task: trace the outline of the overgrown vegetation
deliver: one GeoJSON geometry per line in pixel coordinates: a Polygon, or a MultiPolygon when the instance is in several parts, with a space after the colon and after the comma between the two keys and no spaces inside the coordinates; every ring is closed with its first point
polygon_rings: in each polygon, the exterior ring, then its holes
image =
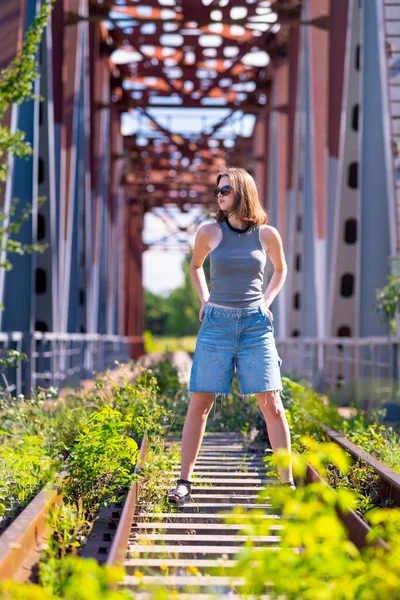
{"type": "MultiPolygon", "coordinates": [[[[387,428],[380,424],[384,411],[380,410],[371,411],[366,415],[355,413],[353,417],[346,419],[340,416],[335,406],[329,404],[326,397],[315,392],[310,388],[285,378],[285,404],[287,417],[291,433],[293,449],[301,454],[306,451],[301,440],[306,436],[322,443],[328,442],[329,438],[325,432],[324,425],[343,432],[347,439],[353,442],[395,470],[399,469],[398,449],[400,448],[400,438],[391,428],[387,428]]],[[[357,499],[356,509],[363,517],[369,509],[375,506],[383,507],[391,504],[386,497],[380,483],[380,479],[372,467],[362,460],[356,460],[350,464],[346,474],[332,463],[326,473],[327,482],[336,489],[343,488],[354,491],[357,499]]]]}
{"type": "MultiPolygon", "coordinates": [[[[56,597],[62,597],[73,563],[66,570],[64,558],[77,553],[85,542],[101,506],[113,502],[128,490],[134,478],[140,442],[146,430],[150,437],[150,452],[160,461],[161,434],[165,432],[169,411],[162,403],[156,379],[144,369],[136,380],[118,384],[107,374],[99,377],[93,390],[84,394],[72,394],[64,400],[58,400],[53,391],[46,397],[46,391],[41,391],[31,400],[23,400],[19,403],[4,400],[0,412],[1,434],[4,442],[2,450],[4,486],[2,490],[3,512],[8,518],[4,525],[23,508],[44,482],[50,479],[56,469],[66,473],[60,481],[64,502],[62,506],[51,511],[50,520],[55,532],[43,554],[37,580],[56,597]],[[11,485],[13,473],[18,483],[17,494],[11,485]],[[18,470],[25,474],[17,478],[18,470]]],[[[146,463],[142,470],[143,477],[151,467],[146,463]]]]}
{"type": "Polygon", "coordinates": [[[339,414],[335,405],[329,404],[326,396],[318,394],[308,387],[284,378],[285,404],[287,411],[288,421],[292,431],[292,439],[295,448],[299,448],[299,438],[304,435],[309,435],[320,441],[326,441],[327,437],[322,426],[325,425],[342,432],[346,438],[358,445],[384,463],[390,468],[400,473],[400,460],[399,456],[400,436],[390,427],[385,427],[382,423],[385,413],[385,409],[377,409],[362,413],[355,411],[353,416],[344,418],[339,414]]]}
{"type": "Polygon", "coordinates": [[[83,559],[73,556],[68,556],[58,561],[60,568],[59,590],[56,596],[50,589],[48,585],[44,587],[40,585],[24,584],[12,581],[0,581],[0,600],[118,600],[129,600],[130,596],[127,592],[114,590],[115,585],[123,578],[124,573],[121,568],[100,566],[94,559],[83,559]]]}
{"type": "MultiPolygon", "coordinates": [[[[368,511],[366,517],[372,528],[366,539],[371,545],[360,550],[348,539],[346,529],[338,517],[337,508],[344,512],[356,506],[356,497],[351,491],[342,488],[334,491],[319,482],[304,487],[300,485],[296,491],[291,493],[284,488],[270,488],[261,493],[261,499],[268,495],[268,500],[281,515],[279,522],[282,526],[279,552],[271,552],[263,548],[254,548],[249,540],[232,573],[245,578],[245,592],[257,595],[268,593],[271,599],[286,598],[290,600],[308,599],[363,600],[374,600],[380,598],[400,599],[400,563],[399,558],[400,526],[400,509],[387,510],[375,509],[368,511]],[[371,544],[379,537],[389,544],[388,551],[371,544]],[[300,548],[301,552],[292,552],[295,547],[300,548]]],[[[320,444],[304,436],[299,441],[307,450],[294,461],[294,473],[298,481],[303,480],[307,461],[318,469],[322,475],[327,474],[332,464],[345,477],[349,468],[347,455],[333,443],[320,444]]],[[[271,535],[274,522],[255,520],[250,521],[253,535],[271,535]]],[[[271,460],[277,465],[284,466],[289,458],[285,452],[280,452],[271,460]]],[[[226,522],[239,522],[236,516],[232,516],[226,522]]],[[[238,508],[237,513],[243,512],[238,508]]]]}
{"type": "MultiPolygon", "coordinates": [[[[333,442],[318,442],[306,436],[298,439],[305,452],[296,455],[293,465],[298,487],[294,492],[284,487],[268,487],[259,494],[257,501],[272,503],[272,514],[280,515],[275,519],[259,519],[264,514],[261,509],[248,511],[239,505],[224,519],[226,523],[238,525],[240,534],[251,536],[276,536],[278,526],[279,538],[276,551],[272,552],[270,547],[256,545],[249,537],[244,546],[235,557],[237,563],[233,568],[226,566],[223,557],[215,563],[215,567],[207,570],[207,574],[227,577],[242,578],[243,585],[231,584],[229,593],[243,597],[267,597],[272,599],[305,600],[377,600],[381,598],[400,599],[400,563],[399,558],[400,526],[400,509],[372,509],[365,515],[372,529],[367,537],[368,545],[360,550],[348,538],[348,532],[338,516],[338,510],[345,513],[356,507],[357,498],[350,490],[342,488],[334,491],[323,483],[303,484],[308,462],[323,476],[327,477],[333,464],[343,477],[347,475],[350,465],[349,456],[333,442]],[[387,544],[386,550],[374,542],[380,539],[387,544]]],[[[140,583],[144,573],[138,570],[135,574],[139,582],[138,592],[147,591],[153,600],[170,600],[177,593],[161,585],[150,588],[140,583]]],[[[187,575],[199,575],[197,584],[187,585],[183,591],[188,595],[204,593],[201,574],[194,564],[186,567],[187,575]]],[[[284,468],[291,457],[282,450],[269,459],[270,466],[284,468]]],[[[170,576],[175,574],[177,568],[165,567],[164,574],[170,576]]],[[[207,593],[210,597],[221,597],[208,588],[207,593]]]]}
{"type": "MultiPolygon", "coordinates": [[[[145,430],[149,432],[149,451],[147,459],[140,471],[143,482],[141,497],[155,513],[166,509],[165,488],[169,480],[168,473],[178,456],[179,447],[165,448],[165,435],[171,431],[181,431],[188,404],[186,385],[181,382],[168,354],[151,369],[144,369],[134,380],[116,384],[107,374],[98,377],[95,387],[91,392],[73,394],[64,400],[58,400],[55,390],[41,391],[30,401],[23,399],[18,404],[5,398],[0,408],[0,424],[3,442],[14,448],[10,456],[28,457],[31,443],[36,450],[31,457],[33,474],[41,466],[46,479],[63,464],[67,474],[62,484],[65,503],[63,507],[52,511],[50,519],[55,531],[41,558],[37,588],[7,584],[12,592],[5,592],[0,598],[39,598],[70,598],[73,590],[77,599],[93,597],[116,599],[127,597],[123,592],[110,592],[104,571],[78,556],[102,503],[109,503],[134,480],[138,446],[145,430]],[[98,596],[88,596],[76,591],[76,586],[83,585],[91,576],[98,596]]],[[[328,494],[315,488],[300,488],[293,499],[278,498],[286,510],[295,510],[296,519],[292,529],[284,529],[282,542],[285,555],[282,562],[290,575],[289,540],[298,539],[301,546],[307,530],[315,541],[313,547],[307,548],[304,562],[296,555],[296,568],[302,573],[313,566],[318,551],[327,561],[335,553],[342,562],[342,525],[335,521],[334,505],[338,502],[344,507],[349,503],[368,516],[370,506],[379,503],[372,494],[372,480],[361,465],[352,466],[348,455],[327,441],[320,422],[345,431],[355,439],[359,435],[369,451],[381,452],[388,442],[382,441],[385,431],[377,422],[379,414],[371,415],[371,424],[364,415],[345,420],[327,403],[327,399],[302,385],[285,378],[285,402],[295,450],[294,467],[297,477],[301,479],[301,464],[308,459],[340,492],[339,499],[317,502],[318,494],[328,494]],[[326,549],[321,553],[320,543],[331,544],[332,553],[326,549]],[[302,517],[303,506],[310,511],[311,518],[302,517]],[[325,522],[327,533],[318,532],[325,522]]],[[[259,418],[260,413],[255,398],[242,402],[235,379],[232,395],[217,406],[216,419],[210,414],[208,430],[228,428],[248,434],[259,418]]],[[[253,593],[261,584],[261,576],[267,560],[275,560],[276,552],[258,556],[253,576],[246,584],[253,593]]],[[[2,500],[6,507],[16,507],[16,494],[9,498],[4,487],[2,500]]],[[[258,551],[250,546],[240,560],[241,565],[258,551]]],[[[281,451],[268,459],[274,469],[275,461],[286,460],[281,451]]],[[[35,492],[30,482],[20,494],[30,496],[35,492]]],[[[155,598],[169,597],[166,589],[154,591],[155,598]]],[[[276,590],[286,589],[284,581],[277,577],[276,590]]],[[[250,521],[252,534],[258,534],[260,525],[250,521]]],[[[326,572],[328,590],[335,568],[326,572]]],[[[306,589],[314,590],[313,581],[305,578],[306,589]]],[[[2,464],[6,479],[11,460],[2,464]]],[[[30,473],[24,464],[18,467],[26,471],[27,481],[30,473]]]]}
{"type": "Polygon", "coordinates": [[[196,344],[196,336],[184,336],[178,339],[178,338],[170,336],[158,336],[154,335],[148,330],[144,332],[144,343],[145,351],[149,353],[154,353],[159,352],[163,353],[168,352],[184,351],[190,353],[194,353],[196,344]]]}

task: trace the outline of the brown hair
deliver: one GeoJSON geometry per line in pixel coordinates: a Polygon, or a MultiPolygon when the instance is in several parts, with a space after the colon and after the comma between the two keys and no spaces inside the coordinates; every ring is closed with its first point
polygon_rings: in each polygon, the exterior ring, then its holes
{"type": "Polygon", "coordinates": [[[208,214],[218,222],[223,221],[228,215],[234,215],[239,219],[253,226],[268,223],[268,217],[267,213],[261,204],[258,193],[257,185],[253,177],[245,170],[241,168],[231,167],[227,167],[225,171],[218,174],[217,179],[217,187],[221,179],[225,175],[229,177],[230,183],[234,196],[234,202],[232,208],[228,210],[224,210],[218,205],[215,211],[208,214]]]}

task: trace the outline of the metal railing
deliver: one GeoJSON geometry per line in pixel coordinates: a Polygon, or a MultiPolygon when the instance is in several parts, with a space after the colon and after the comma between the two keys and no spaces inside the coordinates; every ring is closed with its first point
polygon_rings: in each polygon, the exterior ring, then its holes
{"type": "Polygon", "coordinates": [[[0,352],[8,350],[14,350],[25,353],[28,357],[27,362],[21,362],[17,368],[7,368],[3,370],[3,382],[1,386],[6,391],[17,397],[21,394],[30,395],[31,391],[39,386],[46,388],[52,386],[58,389],[65,387],[77,387],[83,379],[93,379],[95,372],[103,372],[115,366],[115,361],[126,363],[130,358],[133,343],[142,344],[142,337],[127,337],[111,335],[93,334],[79,334],[43,332],[28,333],[16,332],[0,333],[0,352]]]}
{"type": "MultiPolygon", "coordinates": [[[[0,333],[0,351],[13,350],[26,353],[29,361],[21,363],[17,368],[10,368],[3,371],[3,380],[1,387],[16,396],[22,393],[29,394],[33,388],[40,386],[46,388],[52,386],[58,389],[65,387],[76,387],[83,379],[92,379],[95,372],[103,372],[116,365],[114,361],[123,363],[129,361],[133,344],[143,344],[143,338],[95,334],[77,334],[38,332],[32,334],[19,332],[0,333]]],[[[282,372],[290,376],[307,378],[315,391],[324,392],[335,389],[348,382],[374,379],[389,382],[397,388],[399,376],[399,350],[400,338],[387,336],[362,338],[291,338],[275,340],[279,355],[282,359],[282,372]]]]}
{"type": "MultiPolygon", "coordinates": [[[[400,338],[387,336],[352,338],[341,337],[321,339],[311,338],[299,338],[276,339],[276,344],[279,355],[282,359],[282,372],[295,377],[303,377],[309,380],[314,390],[321,393],[331,391],[349,382],[357,382],[364,383],[381,381],[389,386],[387,394],[393,400],[397,390],[399,370],[399,350],[400,338]]],[[[361,402],[363,398],[353,398],[361,402]]]]}

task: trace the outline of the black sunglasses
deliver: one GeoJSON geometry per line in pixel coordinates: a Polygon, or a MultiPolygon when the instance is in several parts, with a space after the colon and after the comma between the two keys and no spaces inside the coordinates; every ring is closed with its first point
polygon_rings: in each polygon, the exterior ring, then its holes
{"type": "Polygon", "coordinates": [[[224,196],[228,195],[231,192],[232,188],[232,186],[230,185],[226,185],[220,188],[218,186],[214,191],[214,197],[217,198],[220,193],[223,197],[224,196]]]}

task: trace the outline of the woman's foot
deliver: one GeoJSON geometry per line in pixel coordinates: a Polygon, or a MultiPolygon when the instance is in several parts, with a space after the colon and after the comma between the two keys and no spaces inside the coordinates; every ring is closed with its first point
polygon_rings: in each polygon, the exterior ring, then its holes
{"type": "Polygon", "coordinates": [[[191,486],[193,482],[187,481],[189,480],[179,479],[177,482],[177,486],[172,491],[168,493],[168,501],[173,504],[179,505],[183,505],[191,499],[191,486]]]}
{"type": "Polygon", "coordinates": [[[295,484],[293,480],[291,480],[287,482],[281,482],[280,485],[283,486],[287,486],[291,488],[289,489],[295,490],[297,489],[295,484]]]}

